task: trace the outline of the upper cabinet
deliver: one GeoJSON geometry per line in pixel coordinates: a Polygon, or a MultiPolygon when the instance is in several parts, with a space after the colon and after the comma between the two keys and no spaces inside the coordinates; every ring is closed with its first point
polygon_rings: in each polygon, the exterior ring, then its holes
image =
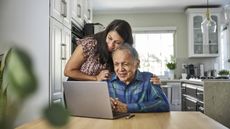
{"type": "Polygon", "coordinates": [[[217,29],[215,33],[214,33],[210,31],[207,33],[202,33],[201,28],[201,24],[202,22],[205,18],[207,9],[197,9],[191,8],[193,9],[187,9],[186,12],[188,16],[188,37],[189,49],[188,47],[189,53],[189,57],[217,57],[219,54],[220,33],[220,26],[219,28],[220,20],[220,12],[221,10],[216,8],[214,9],[210,9],[211,16],[213,20],[217,23],[217,29]]]}
{"type": "Polygon", "coordinates": [[[90,0],[84,0],[85,4],[84,2],[84,19],[86,22],[87,23],[92,23],[92,6],[90,2],[88,1],[90,0]]]}
{"type": "Polygon", "coordinates": [[[72,21],[76,24],[81,28],[83,28],[84,24],[87,23],[91,23],[92,21],[92,7],[90,1],[86,0],[71,0],[71,9],[72,21]]]}
{"type": "Polygon", "coordinates": [[[83,17],[84,13],[84,7],[83,3],[84,5],[84,0],[71,0],[71,10],[72,18],[73,22],[82,28],[84,24],[84,15],[83,17]]]}
{"type": "Polygon", "coordinates": [[[71,28],[71,21],[70,17],[71,19],[70,10],[70,0],[51,0],[51,4],[50,13],[51,17],[55,18],[58,21],[65,25],[66,27],[71,28]]]}

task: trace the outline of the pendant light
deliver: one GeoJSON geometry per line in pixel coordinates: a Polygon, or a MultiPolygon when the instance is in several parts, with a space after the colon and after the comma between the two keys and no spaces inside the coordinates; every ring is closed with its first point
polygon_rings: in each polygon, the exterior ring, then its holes
{"type": "Polygon", "coordinates": [[[210,9],[208,7],[208,0],[207,1],[207,7],[206,16],[204,20],[202,21],[201,26],[202,33],[208,33],[209,32],[216,33],[216,30],[217,26],[215,21],[211,18],[210,9]]]}

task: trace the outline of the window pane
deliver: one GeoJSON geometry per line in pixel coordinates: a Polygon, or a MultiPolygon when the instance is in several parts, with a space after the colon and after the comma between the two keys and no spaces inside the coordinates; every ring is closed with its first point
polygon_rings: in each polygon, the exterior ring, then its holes
{"type": "Polygon", "coordinates": [[[168,70],[166,66],[167,61],[170,61],[172,55],[173,56],[174,55],[173,48],[174,34],[172,33],[152,33],[148,32],[146,33],[134,33],[135,47],[137,50],[139,54],[140,60],[140,70],[143,71],[148,71],[154,74],[159,75],[166,75],[168,70]]]}

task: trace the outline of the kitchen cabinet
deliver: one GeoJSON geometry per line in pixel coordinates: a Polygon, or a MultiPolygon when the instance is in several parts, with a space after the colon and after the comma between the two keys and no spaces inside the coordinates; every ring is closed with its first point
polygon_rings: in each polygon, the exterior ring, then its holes
{"type": "Polygon", "coordinates": [[[85,4],[84,2],[84,19],[86,22],[87,23],[92,23],[92,6],[90,2],[88,1],[90,0],[84,0],[85,4]]]}
{"type": "Polygon", "coordinates": [[[63,103],[63,81],[66,81],[67,79],[64,75],[64,70],[66,63],[69,58],[71,54],[71,32],[72,22],[80,28],[82,29],[84,25],[85,22],[91,22],[92,20],[92,10],[90,2],[87,0],[51,0],[50,17],[50,61],[50,98],[50,102],[54,102],[63,103]]]}
{"type": "Polygon", "coordinates": [[[230,109],[229,111],[230,103],[229,99],[230,97],[230,80],[228,79],[226,80],[205,80],[204,83],[204,91],[205,89],[204,98],[204,114],[205,114],[210,117],[224,125],[229,128],[230,128],[230,109]]]}
{"type": "Polygon", "coordinates": [[[71,15],[74,23],[80,27],[81,29],[84,25],[84,15],[83,17],[84,13],[84,1],[82,0],[71,0],[71,15]]]}
{"type": "Polygon", "coordinates": [[[204,19],[205,19],[206,15],[205,15],[207,10],[206,8],[200,9],[190,8],[186,10],[187,15],[188,27],[188,45],[189,49],[188,53],[189,57],[215,57],[219,56],[219,52],[220,34],[220,12],[221,10],[217,8],[211,8],[210,10],[212,19],[216,22],[217,26],[217,29],[215,33],[214,33],[210,31],[207,33],[202,33],[201,28],[201,24],[204,19]]]}
{"type": "Polygon", "coordinates": [[[59,22],[52,18],[50,18],[50,44],[51,42],[50,51],[50,60],[51,58],[50,65],[50,69],[51,73],[50,79],[51,79],[50,83],[51,87],[50,86],[51,91],[50,96],[51,100],[49,101],[56,103],[62,103],[63,105],[63,84],[62,82],[67,80],[67,79],[64,75],[64,68],[66,63],[70,56],[71,52],[70,53],[71,49],[70,45],[71,43],[71,33],[70,29],[69,29],[59,22]]]}
{"type": "Polygon", "coordinates": [[[65,25],[66,27],[71,28],[71,21],[70,6],[70,0],[51,0],[50,3],[51,1],[50,16],[54,18],[58,21],[65,25]]]}
{"type": "Polygon", "coordinates": [[[203,93],[204,91],[203,84],[199,84],[190,82],[191,83],[186,82],[182,82],[181,86],[182,98],[182,111],[199,111],[203,113],[204,113],[204,109],[203,106],[204,108],[203,97],[203,93]]]}
{"type": "Polygon", "coordinates": [[[67,79],[64,75],[64,71],[65,65],[67,61],[70,56],[71,50],[71,15],[70,0],[51,0],[50,7],[50,38],[50,89],[50,102],[56,103],[60,103],[64,104],[63,99],[63,82],[67,79]]]}
{"type": "Polygon", "coordinates": [[[71,13],[72,21],[82,29],[85,23],[91,23],[92,21],[92,6],[90,1],[88,0],[71,0],[71,13]]]}

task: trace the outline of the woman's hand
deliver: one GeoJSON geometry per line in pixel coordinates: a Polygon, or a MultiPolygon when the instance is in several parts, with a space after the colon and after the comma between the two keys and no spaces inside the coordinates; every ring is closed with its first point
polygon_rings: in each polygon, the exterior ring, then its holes
{"type": "Polygon", "coordinates": [[[159,84],[160,86],[161,82],[158,76],[154,75],[153,75],[150,81],[154,84],[159,84]]]}
{"type": "Polygon", "coordinates": [[[109,70],[102,70],[96,77],[97,82],[98,81],[107,80],[110,78],[110,74],[109,70]]]}

